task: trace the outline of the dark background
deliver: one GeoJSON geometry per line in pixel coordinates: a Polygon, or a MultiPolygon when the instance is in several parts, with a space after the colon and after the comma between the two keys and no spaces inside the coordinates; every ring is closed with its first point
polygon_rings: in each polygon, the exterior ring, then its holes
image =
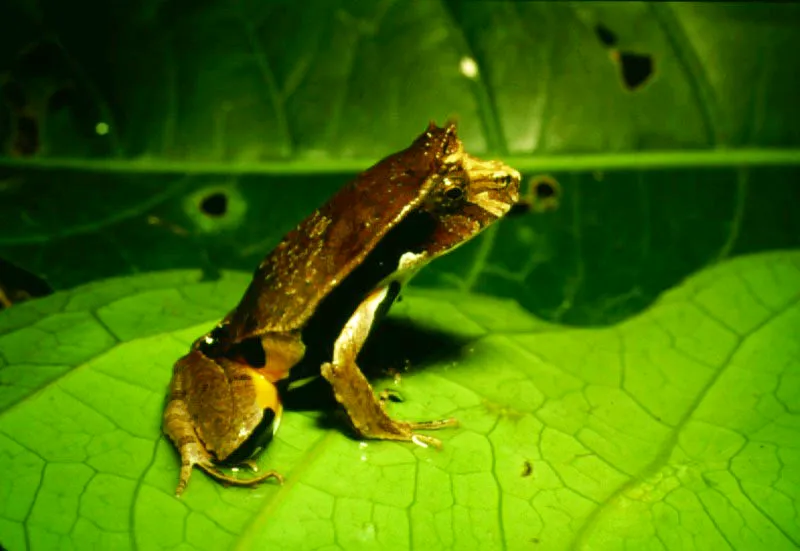
{"type": "Polygon", "coordinates": [[[512,297],[544,319],[578,325],[611,323],[644,309],[659,293],[705,265],[742,253],[797,246],[800,241],[798,165],[800,75],[796,53],[800,45],[797,5],[641,4],[482,2],[168,2],[82,3],[6,1],[0,27],[0,259],[0,281],[8,302],[109,277],[164,269],[201,267],[211,279],[222,269],[252,270],[280,237],[352,176],[385,155],[406,146],[429,122],[455,117],[470,153],[504,159],[522,171],[529,190],[546,175],[555,180],[557,194],[529,214],[508,221],[425,270],[413,283],[512,297]],[[474,59],[479,73],[471,78],[461,72],[463,59],[474,59]]]}

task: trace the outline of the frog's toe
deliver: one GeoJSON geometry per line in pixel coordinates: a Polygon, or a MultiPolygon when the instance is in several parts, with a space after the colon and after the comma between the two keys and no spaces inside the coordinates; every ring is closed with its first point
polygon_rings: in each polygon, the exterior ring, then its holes
{"type": "Polygon", "coordinates": [[[442,443],[439,439],[425,435],[414,433],[411,437],[410,441],[422,447],[433,447],[439,450],[443,449],[442,448],[442,443]]]}
{"type": "Polygon", "coordinates": [[[403,423],[412,430],[433,430],[457,427],[459,424],[457,419],[453,418],[447,418],[447,419],[419,422],[411,422],[407,421],[403,423]]]}
{"type": "Polygon", "coordinates": [[[203,470],[209,475],[223,483],[236,486],[253,486],[272,478],[276,480],[279,484],[283,484],[284,480],[283,476],[275,471],[269,471],[255,477],[249,478],[238,478],[227,474],[222,471],[211,462],[197,463],[197,466],[203,470]]]}
{"type": "Polygon", "coordinates": [[[418,445],[425,447],[431,446],[441,450],[442,444],[440,440],[434,437],[416,433],[411,431],[422,430],[432,430],[455,427],[458,426],[458,421],[452,417],[447,419],[422,422],[409,422],[407,421],[399,422],[410,435],[410,441],[418,445]]]}
{"type": "Polygon", "coordinates": [[[185,490],[189,482],[194,465],[201,466],[206,463],[210,463],[210,458],[205,450],[200,447],[196,440],[192,440],[186,442],[182,442],[179,447],[181,456],[181,466],[178,486],[176,489],[176,496],[180,497],[185,490]]]}

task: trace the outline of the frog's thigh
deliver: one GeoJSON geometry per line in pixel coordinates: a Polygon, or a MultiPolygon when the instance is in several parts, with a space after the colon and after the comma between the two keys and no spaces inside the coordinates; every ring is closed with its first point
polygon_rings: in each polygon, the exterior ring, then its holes
{"type": "Polygon", "coordinates": [[[434,445],[439,445],[438,439],[414,434],[414,429],[436,429],[455,425],[455,419],[417,423],[392,420],[385,411],[382,403],[375,395],[371,386],[356,364],[356,358],[364,343],[375,320],[376,314],[381,304],[387,299],[390,288],[386,286],[371,293],[359,306],[349,320],[334,345],[333,362],[322,364],[322,374],[332,385],[337,400],[345,407],[355,429],[364,437],[379,439],[406,440],[416,439],[434,445]]]}
{"type": "MultiPolygon", "coordinates": [[[[173,442],[180,453],[181,467],[179,482],[175,492],[179,497],[187,487],[194,465],[216,479],[228,484],[242,486],[250,486],[255,485],[269,478],[274,478],[280,482],[282,478],[277,472],[270,471],[253,478],[240,479],[226,474],[216,467],[212,456],[199,437],[197,430],[198,420],[191,415],[187,393],[193,397],[194,404],[214,396],[207,391],[191,390],[191,384],[187,389],[186,381],[202,382],[201,386],[219,384],[219,382],[208,378],[208,374],[218,367],[214,361],[194,349],[177,362],[171,383],[169,400],[164,413],[164,431],[173,442]]],[[[215,392],[219,389],[209,389],[215,392]]]]}

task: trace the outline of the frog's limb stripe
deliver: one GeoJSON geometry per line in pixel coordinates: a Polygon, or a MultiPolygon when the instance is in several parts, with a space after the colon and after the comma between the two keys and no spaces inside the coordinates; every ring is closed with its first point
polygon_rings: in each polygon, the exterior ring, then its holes
{"type": "Polygon", "coordinates": [[[322,365],[322,374],[332,385],[337,400],[344,406],[357,432],[365,438],[410,441],[414,440],[439,447],[441,444],[438,439],[413,433],[414,429],[438,429],[457,425],[457,421],[453,419],[428,422],[413,422],[395,421],[388,416],[381,401],[376,397],[371,386],[357,365],[355,360],[365,341],[381,307],[390,296],[390,286],[386,285],[372,292],[359,306],[349,320],[334,345],[333,361],[322,365]]]}

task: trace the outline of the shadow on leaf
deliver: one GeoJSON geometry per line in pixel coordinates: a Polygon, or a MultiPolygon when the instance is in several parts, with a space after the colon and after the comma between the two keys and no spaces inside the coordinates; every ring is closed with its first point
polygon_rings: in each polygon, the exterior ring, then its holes
{"type": "MultiPolygon", "coordinates": [[[[460,338],[448,333],[418,326],[409,321],[390,318],[382,322],[369,337],[359,357],[359,366],[375,388],[380,388],[385,380],[398,374],[402,376],[408,372],[424,368],[434,363],[456,360],[460,357],[462,348],[468,343],[470,339],[460,338]]],[[[338,411],[331,387],[326,380],[320,376],[297,388],[283,392],[284,408],[294,411],[338,411]]],[[[346,416],[341,411],[342,415],[324,415],[319,417],[319,426],[326,429],[331,428],[338,430],[347,429],[348,434],[354,435],[346,416]]],[[[395,396],[389,400],[403,401],[395,396]]]]}

